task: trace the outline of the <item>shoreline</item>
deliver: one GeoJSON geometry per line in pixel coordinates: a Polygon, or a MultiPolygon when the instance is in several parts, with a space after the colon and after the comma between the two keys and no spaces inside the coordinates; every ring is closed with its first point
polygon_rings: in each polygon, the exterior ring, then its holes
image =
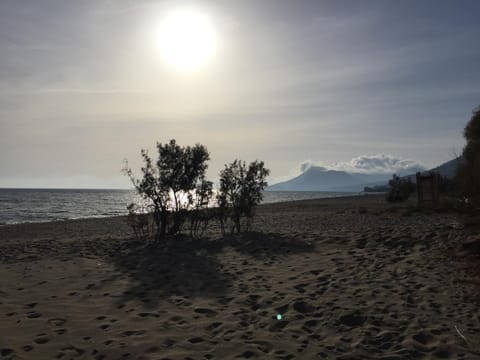
{"type": "MultiPolygon", "coordinates": [[[[117,217],[122,217],[127,216],[127,212],[123,215],[97,215],[84,217],[55,219],[49,220],[25,221],[5,223],[0,222],[0,227],[25,224],[32,224],[60,222],[81,220],[88,219],[99,219],[117,217]]],[[[367,195],[358,193],[360,194],[354,195],[336,195],[327,197],[319,198],[305,199],[295,200],[277,201],[273,202],[263,203],[258,206],[265,206],[265,205],[285,203],[296,202],[301,201],[311,201],[327,199],[348,198],[354,198],[364,196],[383,196],[385,195],[376,193],[367,195]]],[[[91,189],[73,189],[76,190],[93,190],[91,189]]],[[[279,191],[277,192],[285,193],[285,191],[279,191]]],[[[60,189],[63,190],[71,190],[69,189],[60,189]]],[[[43,190],[50,190],[48,189],[40,189],[43,190]]],[[[104,189],[99,189],[100,192],[104,189]]],[[[272,191],[273,193],[278,191],[272,191]]],[[[26,190],[24,189],[18,189],[21,190],[26,190]]],[[[133,190],[127,190],[130,191],[135,191],[133,190]]]]}

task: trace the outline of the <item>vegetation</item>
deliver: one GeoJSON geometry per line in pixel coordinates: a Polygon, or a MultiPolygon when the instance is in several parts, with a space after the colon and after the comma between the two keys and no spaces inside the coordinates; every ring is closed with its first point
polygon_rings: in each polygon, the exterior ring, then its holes
{"type": "MultiPolygon", "coordinates": [[[[244,161],[236,160],[232,163],[225,166],[220,175],[220,188],[217,194],[217,207],[213,207],[213,183],[206,180],[207,163],[209,159],[209,154],[205,146],[198,144],[192,147],[180,147],[174,139],[167,144],[157,143],[158,158],[155,164],[145,149],[141,151],[144,164],[142,168],[143,178],[136,179],[127,162],[124,168],[124,173],[129,176],[138,193],[149,203],[156,229],[156,242],[166,235],[172,235],[181,231],[184,224],[190,224],[190,236],[202,235],[210,222],[215,219],[219,220],[223,234],[225,234],[225,225],[230,226],[232,234],[236,229],[238,233],[242,231],[242,220],[246,219],[246,230],[250,229],[251,221],[255,214],[255,208],[261,201],[263,197],[262,192],[267,184],[265,180],[269,173],[262,162],[256,161],[252,162],[247,166],[244,161]]],[[[132,203],[128,208],[129,212],[128,220],[137,238],[147,238],[150,232],[149,216],[140,214],[132,203]]]]}
{"type": "Polygon", "coordinates": [[[395,174],[394,174],[392,178],[389,182],[390,189],[387,195],[387,202],[401,202],[406,201],[409,197],[415,190],[415,186],[412,181],[408,178],[401,178],[395,174]]]}
{"type": "Polygon", "coordinates": [[[207,207],[212,194],[212,183],[206,180],[205,176],[209,154],[205,146],[198,144],[192,147],[181,147],[173,140],[166,144],[157,143],[158,158],[155,164],[146,150],[142,149],[141,153],[145,164],[142,168],[143,178],[139,180],[135,178],[131,169],[126,164],[124,171],[130,178],[137,191],[142,197],[150,202],[153,209],[153,215],[156,228],[155,240],[159,240],[167,234],[174,234],[179,232],[186,219],[187,212],[193,209],[197,210],[207,207]]]}
{"type": "Polygon", "coordinates": [[[233,163],[226,165],[220,174],[220,186],[219,193],[217,197],[219,209],[219,217],[222,233],[225,233],[225,225],[230,222],[231,234],[236,230],[239,234],[242,229],[241,221],[242,217],[246,218],[246,229],[249,230],[256,206],[260,203],[263,197],[262,192],[267,185],[266,178],[269,174],[269,170],[264,167],[264,163],[256,161],[250,163],[247,167],[245,162],[236,159],[233,163]]]}
{"type": "Polygon", "coordinates": [[[150,222],[149,217],[150,219],[150,214],[142,212],[136,204],[132,203],[127,206],[128,213],[127,220],[128,225],[132,228],[134,234],[137,240],[144,240],[148,238],[151,233],[150,228],[151,230],[150,222]]]}
{"type": "Polygon", "coordinates": [[[473,115],[464,130],[464,136],[467,142],[463,150],[463,161],[460,165],[457,172],[456,181],[460,194],[465,200],[465,201],[476,208],[480,208],[480,107],[478,107],[473,111],[473,115]]]}

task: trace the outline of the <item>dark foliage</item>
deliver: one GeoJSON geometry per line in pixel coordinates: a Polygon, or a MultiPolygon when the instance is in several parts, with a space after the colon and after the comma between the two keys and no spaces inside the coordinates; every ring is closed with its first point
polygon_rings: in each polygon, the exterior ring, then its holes
{"type": "Polygon", "coordinates": [[[174,139],[166,144],[157,143],[158,157],[155,165],[145,149],[141,151],[144,162],[142,169],[143,177],[139,180],[135,178],[127,163],[123,171],[130,177],[137,191],[142,197],[150,202],[156,227],[156,241],[168,234],[175,234],[180,231],[187,218],[189,210],[199,210],[207,207],[212,195],[212,183],[206,180],[205,176],[209,154],[205,146],[198,144],[192,147],[183,147],[178,145],[174,139]]]}
{"type": "Polygon", "coordinates": [[[449,194],[454,192],[455,190],[455,181],[452,179],[444,176],[438,175],[438,182],[439,192],[442,194],[449,194]]]}
{"type": "Polygon", "coordinates": [[[151,234],[151,223],[150,219],[151,215],[147,213],[143,213],[139,211],[137,204],[132,203],[127,206],[128,213],[127,218],[127,224],[131,227],[136,239],[139,240],[146,240],[151,234]]]}
{"type": "Polygon", "coordinates": [[[477,208],[480,207],[480,107],[479,107],[473,111],[473,114],[464,131],[464,136],[467,142],[463,150],[463,163],[459,166],[456,177],[456,183],[460,192],[460,195],[465,199],[467,203],[477,208]]]}
{"type": "Polygon", "coordinates": [[[409,197],[415,190],[415,186],[412,181],[408,178],[401,178],[395,174],[394,174],[392,178],[389,182],[390,189],[388,193],[386,198],[388,202],[401,202],[406,201],[409,197]]]}
{"type": "Polygon", "coordinates": [[[255,208],[261,201],[263,197],[262,191],[267,185],[266,178],[269,174],[269,170],[265,168],[263,162],[256,161],[252,162],[247,166],[244,161],[236,160],[232,163],[227,165],[220,173],[220,188],[217,197],[219,212],[219,217],[223,234],[225,231],[225,225],[229,226],[232,234],[236,230],[239,234],[242,229],[242,218],[246,218],[246,228],[249,229],[251,224],[251,220],[255,214],[255,208]]]}

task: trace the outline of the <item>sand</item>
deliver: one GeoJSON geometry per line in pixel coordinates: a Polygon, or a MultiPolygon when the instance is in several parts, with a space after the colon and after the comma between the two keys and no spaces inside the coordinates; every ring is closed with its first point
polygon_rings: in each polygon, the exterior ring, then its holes
{"type": "Polygon", "coordinates": [[[403,359],[480,359],[480,316],[477,278],[459,249],[472,236],[453,213],[413,212],[405,205],[388,205],[380,196],[304,201],[261,206],[252,233],[221,239],[217,227],[212,228],[205,239],[174,238],[157,248],[148,247],[133,238],[122,217],[0,227],[0,359],[403,359]]]}

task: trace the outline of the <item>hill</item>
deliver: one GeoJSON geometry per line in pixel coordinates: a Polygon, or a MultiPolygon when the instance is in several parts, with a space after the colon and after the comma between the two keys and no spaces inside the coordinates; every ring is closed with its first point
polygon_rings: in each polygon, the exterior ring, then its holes
{"type": "Polygon", "coordinates": [[[296,177],[287,181],[268,186],[267,191],[355,191],[361,191],[363,188],[363,184],[379,181],[386,181],[391,175],[377,175],[354,173],[349,173],[344,171],[330,170],[320,167],[310,167],[308,170],[296,177]]]}
{"type": "MultiPolygon", "coordinates": [[[[386,185],[393,174],[375,174],[351,173],[344,171],[331,170],[321,167],[311,167],[303,173],[289,180],[269,186],[266,190],[269,191],[325,191],[356,192],[363,191],[365,186],[381,186],[386,185]]],[[[457,168],[463,158],[455,158],[428,171],[434,171],[447,178],[453,178],[457,168]]],[[[414,174],[403,175],[415,182],[416,178],[414,174]]]]}

